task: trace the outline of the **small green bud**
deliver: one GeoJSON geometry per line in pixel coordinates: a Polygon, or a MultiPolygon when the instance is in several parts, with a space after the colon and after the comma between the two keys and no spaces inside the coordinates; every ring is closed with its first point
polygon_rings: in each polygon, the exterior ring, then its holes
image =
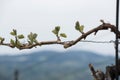
{"type": "Polygon", "coordinates": [[[23,39],[24,37],[24,35],[22,34],[20,35],[18,35],[18,39],[23,39]]]}
{"type": "Polygon", "coordinates": [[[55,30],[52,30],[52,32],[56,35],[59,33],[55,30]]]}
{"type": "Polygon", "coordinates": [[[12,38],[10,41],[10,43],[14,46],[15,46],[15,42],[12,38]]]}
{"type": "Polygon", "coordinates": [[[36,39],[37,38],[37,34],[35,32],[33,35],[33,39],[36,39]]]}
{"type": "Polygon", "coordinates": [[[55,29],[58,33],[60,30],[60,26],[56,26],[55,29]]]}
{"type": "Polygon", "coordinates": [[[12,32],[10,32],[11,35],[16,36],[17,34],[17,32],[14,28],[12,32]]]}
{"type": "Polygon", "coordinates": [[[60,36],[66,38],[67,36],[65,33],[61,33],[60,36]]]}
{"type": "Polygon", "coordinates": [[[79,30],[80,25],[78,21],[77,21],[75,25],[75,29],[78,30],[79,30]]]}
{"type": "Polygon", "coordinates": [[[84,28],[84,25],[81,25],[79,31],[82,32],[83,32],[84,28]]]}
{"type": "Polygon", "coordinates": [[[60,30],[60,26],[56,26],[54,30],[51,31],[56,35],[58,35],[58,34],[60,30]]]}

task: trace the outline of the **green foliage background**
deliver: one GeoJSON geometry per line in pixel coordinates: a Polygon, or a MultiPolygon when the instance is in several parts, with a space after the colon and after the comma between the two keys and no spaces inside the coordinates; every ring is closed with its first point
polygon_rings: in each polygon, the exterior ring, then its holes
{"type": "Polygon", "coordinates": [[[106,56],[98,55],[92,52],[84,51],[68,51],[64,52],[46,51],[37,51],[39,52],[34,52],[30,54],[27,55],[23,53],[23,54],[15,56],[0,56],[0,80],[13,80],[14,78],[14,70],[18,69],[19,71],[19,80],[93,80],[91,73],[89,69],[88,64],[91,63],[95,66],[96,69],[100,69],[104,71],[106,70],[104,68],[108,65],[110,65],[114,63],[114,58],[110,56],[106,56]]]}

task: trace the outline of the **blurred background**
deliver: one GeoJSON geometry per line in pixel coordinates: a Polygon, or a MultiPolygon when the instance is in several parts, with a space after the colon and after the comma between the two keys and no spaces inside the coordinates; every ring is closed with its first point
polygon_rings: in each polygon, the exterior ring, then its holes
{"type": "MultiPolygon", "coordinates": [[[[19,80],[78,80],[82,79],[87,80],[92,80],[92,77],[90,73],[88,65],[90,63],[94,63],[95,67],[104,71],[105,71],[105,67],[108,65],[114,64],[114,58],[115,54],[114,43],[110,43],[110,41],[114,41],[115,37],[114,33],[112,33],[108,30],[109,31],[99,31],[95,37],[94,34],[93,34],[87,37],[86,40],[91,41],[106,41],[109,43],[100,43],[80,42],[70,48],[66,49],[65,49],[60,45],[51,45],[43,46],[27,50],[23,50],[13,49],[8,47],[2,46],[0,46],[0,79],[3,80],[14,80],[16,71],[18,76],[19,80]]],[[[26,43],[27,41],[27,35],[31,32],[39,34],[37,40],[40,41],[47,41],[56,40],[56,36],[51,32],[54,28],[56,26],[61,26],[61,31],[59,32],[63,32],[66,33],[68,37],[66,39],[62,38],[62,41],[66,41],[73,40],[77,39],[80,35],[78,31],[75,30],[75,22],[78,21],[83,25],[85,26],[84,32],[86,32],[91,29],[100,25],[100,19],[102,19],[106,22],[108,23],[115,24],[115,15],[116,1],[112,0],[78,0],[0,0],[0,36],[4,37],[5,38],[5,42],[10,42],[10,39],[13,38],[9,33],[13,30],[11,29],[17,29],[18,33],[23,34],[26,36],[26,38],[21,41],[22,43],[26,43]]]]}

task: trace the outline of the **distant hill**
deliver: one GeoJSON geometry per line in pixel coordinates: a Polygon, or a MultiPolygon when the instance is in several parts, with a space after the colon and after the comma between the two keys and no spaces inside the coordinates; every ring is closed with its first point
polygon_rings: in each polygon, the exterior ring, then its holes
{"type": "Polygon", "coordinates": [[[64,52],[46,51],[37,51],[39,52],[34,52],[30,54],[24,54],[12,56],[0,56],[0,80],[15,80],[12,78],[14,78],[13,74],[15,69],[18,69],[19,71],[19,80],[93,80],[91,75],[90,75],[91,73],[89,69],[88,64],[91,63],[95,66],[96,69],[100,69],[104,71],[105,70],[105,66],[110,65],[114,63],[114,58],[109,56],[98,55],[92,52],[86,51],[68,51],[64,52]]]}

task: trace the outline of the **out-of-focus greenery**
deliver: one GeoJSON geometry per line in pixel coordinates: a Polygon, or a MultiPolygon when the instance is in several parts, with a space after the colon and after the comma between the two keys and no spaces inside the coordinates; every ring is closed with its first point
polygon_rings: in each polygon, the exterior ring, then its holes
{"type": "Polygon", "coordinates": [[[19,70],[19,80],[93,80],[88,65],[90,63],[94,64],[94,65],[96,69],[100,69],[104,71],[105,71],[105,67],[114,63],[114,58],[110,56],[106,56],[98,55],[92,52],[86,51],[70,51],[64,52],[46,51],[40,51],[29,54],[24,54],[13,56],[0,56],[0,80],[14,80],[14,72],[16,69],[19,70]]]}

